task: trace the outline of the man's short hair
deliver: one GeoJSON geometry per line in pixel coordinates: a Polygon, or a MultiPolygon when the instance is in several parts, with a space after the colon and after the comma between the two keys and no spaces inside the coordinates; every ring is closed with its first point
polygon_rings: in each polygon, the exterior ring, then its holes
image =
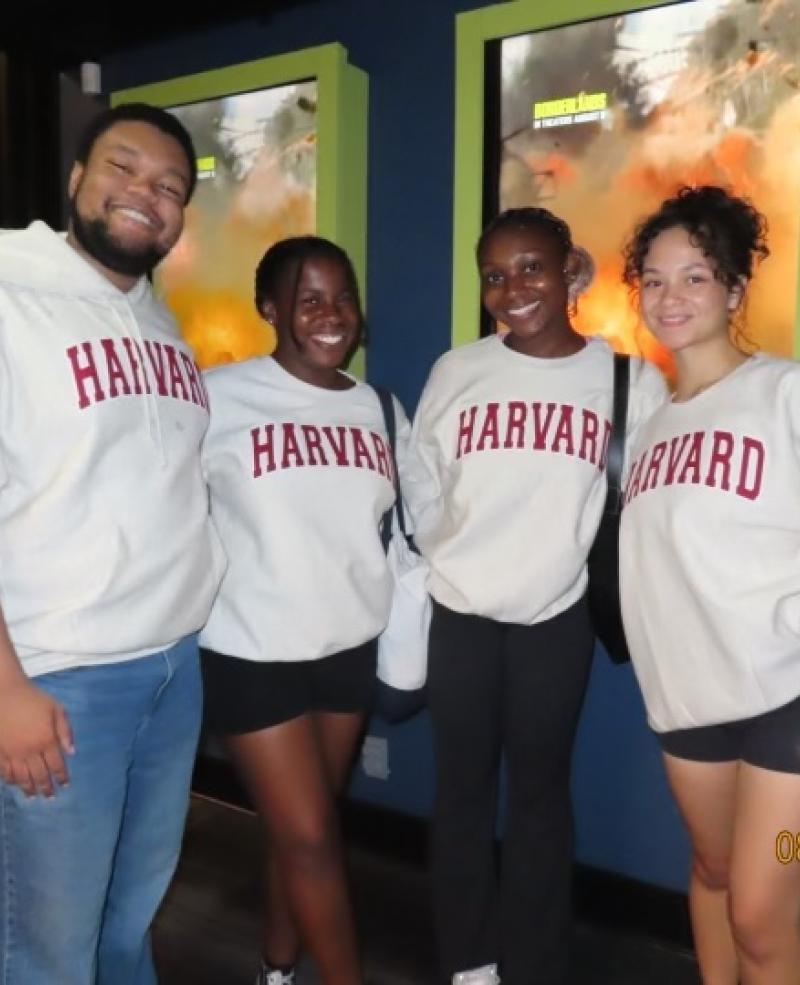
{"type": "Polygon", "coordinates": [[[178,142],[184,151],[189,168],[190,176],[186,199],[187,205],[193,195],[197,181],[197,170],[196,153],[191,136],[177,118],[162,108],[143,103],[125,103],[101,112],[90,122],[81,135],[77,147],[75,158],[78,163],[86,165],[95,143],[101,136],[117,123],[127,121],[146,123],[155,127],[178,142]]]}

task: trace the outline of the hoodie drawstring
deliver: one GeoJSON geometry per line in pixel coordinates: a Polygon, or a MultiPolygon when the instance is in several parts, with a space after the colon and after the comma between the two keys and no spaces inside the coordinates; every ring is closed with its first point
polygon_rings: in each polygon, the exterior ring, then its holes
{"type": "Polygon", "coordinates": [[[149,434],[159,453],[159,460],[162,466],[166,466],[167,462],[166,451],[161,423],[156,399],[153,393],[153,387],[146,382],[153,376],[148,371],[145,361],[148,357],[145,345],[135,313],[126,297],[123,301],[130,319],[123,318],[116,306],[112,303],[111,307],[124,335],[130,339],[138,356],[142,378],[145,415],[149,434]],[[128,326],[133,325],[133,332],[128,326]]]}

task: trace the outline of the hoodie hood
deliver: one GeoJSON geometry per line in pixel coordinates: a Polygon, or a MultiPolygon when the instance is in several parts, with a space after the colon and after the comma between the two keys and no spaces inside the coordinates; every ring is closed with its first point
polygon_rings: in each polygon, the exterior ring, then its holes
{"type": "Polygon", "coordinates": [[[122,291],[98,271],[67,243],[66,234],[54,232],[45,222],[35,221],[24,230],[0,231],[0,283],[46,294],[110,301],[126,301],[133,306],[152,300],[152,290],[146,277],[141,277],[129,292],[122,291]]]}

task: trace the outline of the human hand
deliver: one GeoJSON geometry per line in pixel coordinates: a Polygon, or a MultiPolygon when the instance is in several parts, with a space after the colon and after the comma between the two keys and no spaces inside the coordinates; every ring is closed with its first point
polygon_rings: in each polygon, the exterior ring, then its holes
{"type": "Polygon", "coordinates": [[[74,753],[72,730],[66,713],[62,705],[27,678],[22,677],[0,686],[0,776],[5,782],[18,786],[27,796],[42,795],[49,798],[56,793],[56,785],[65,786],[69,779],[65,755],[74,753]]]}

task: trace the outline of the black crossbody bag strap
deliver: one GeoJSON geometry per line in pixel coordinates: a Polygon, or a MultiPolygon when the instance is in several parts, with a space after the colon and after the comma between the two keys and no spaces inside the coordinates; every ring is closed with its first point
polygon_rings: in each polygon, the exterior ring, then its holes
{"type": "MultiPolygon", "coordinates": [[[[373,387],[380,402],[390,446],[392,461],[393,483],[395,491],[395,503],[393,508],[397,518],[398,526],[403,535],[407,537],[403,502],[399,479],[396,456],[396,421],[394,403],[390,392],[382,387],[373,387]]],[[[386,551],[392,534],[392,508],[385,513],[381,523],[381,540],[386,551]]]]}
{"type": "Polygon", "coordinates": [[[623,497],[622,480],[624,460],[629,388],[630,359],[625,355],[614,353],[614,385],[612,427],[607,455],[606,471],[607,481],[607,494],[604,510],[604,515],[620,517],[623,497]]]}
{"type": "Polygon", "coordinates": [[[623,497],[623,471],[626,439],[630,362],[627,356],[615,354],[613,365],[614,370],[611,431],[606,456],[607,494],[596,536],[588,556],[588,583],[587,598],[590,613],[596,634],[613,663],[622,663],[630,660],[622,620],[619,585],[619,536],[623,497]]]}

